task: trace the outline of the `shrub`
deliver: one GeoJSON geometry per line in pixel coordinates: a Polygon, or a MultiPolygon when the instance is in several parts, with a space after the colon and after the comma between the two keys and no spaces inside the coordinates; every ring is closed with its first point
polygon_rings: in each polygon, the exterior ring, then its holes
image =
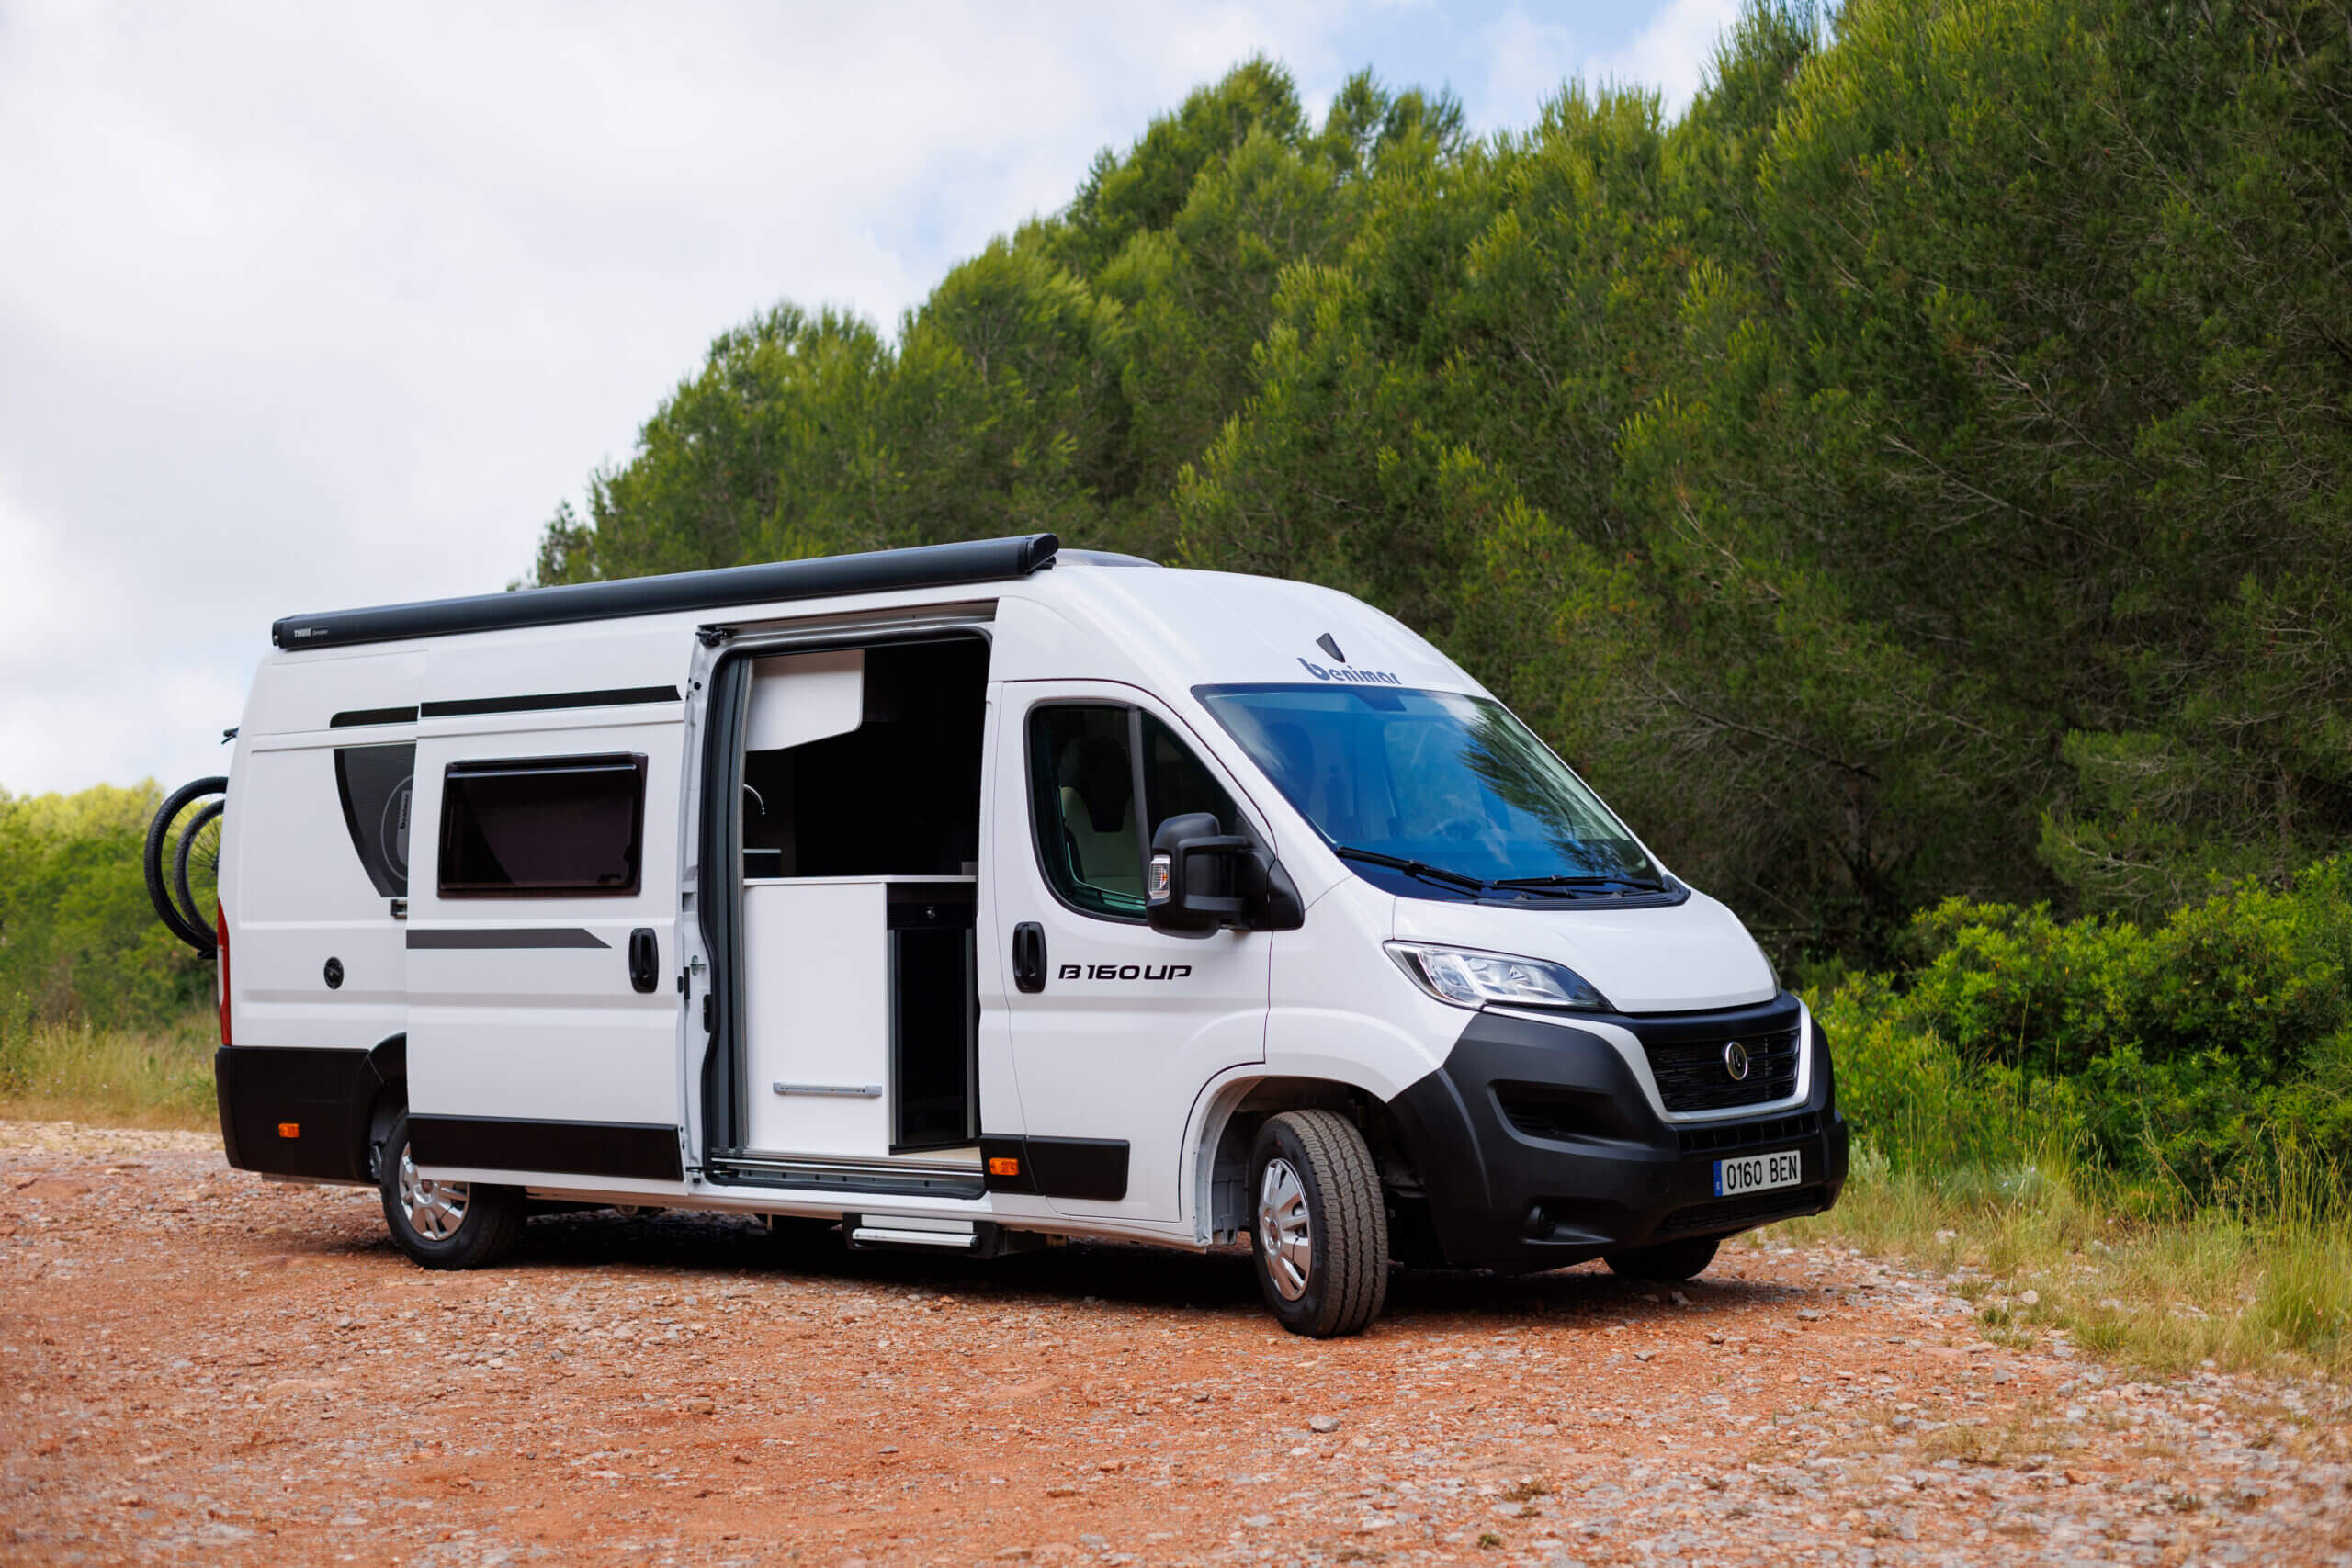
{"type": "Polygon", "coordinates": [[[1910,970],[1845,979],[1820,1009],[1838,1052],[1839,1089],[1849,1116],[1899,1164],[1925,1170],[1963,1164],[1996,1166],[2053,1134],[2079,1150],[2094,1168],[2154,1200],[2235,1202],[2290,1156],[2340,1170],[2352,1168],[2352,862],[2324,861],[2280,886],[2250,880],[2226,885],[2150,930],[2109,918],[2060,920],[2044,906],[2023,908],[1952,899],[1914,919],[1910,970]]]}

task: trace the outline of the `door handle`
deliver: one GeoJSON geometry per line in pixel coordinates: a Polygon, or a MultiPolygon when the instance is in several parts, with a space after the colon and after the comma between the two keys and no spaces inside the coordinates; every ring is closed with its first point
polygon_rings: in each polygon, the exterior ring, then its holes
{"type": "Polygon", "coordinates": [[[638,928],[631,931],[628,942],[628,964],[631,982],[635,990],[640,993],[651,993],[658,984],[659,953],[656,932],[650,928],[638,928]]]}
{"type": "Polygon", "coordinates": [[[1017,990],[1025,993],[1037,993],[1045,988],[1046,978],[1046,945],[1042,926],[1035,922],[1022,922],[1013,931],[1012,952],[1014,981],[1017,990]]]}

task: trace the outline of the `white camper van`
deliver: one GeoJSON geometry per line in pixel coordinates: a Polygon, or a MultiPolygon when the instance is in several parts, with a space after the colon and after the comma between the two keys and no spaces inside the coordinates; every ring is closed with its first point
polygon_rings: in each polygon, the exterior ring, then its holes
{"type": "Polygon", "coordinates": [[[1376,1316],[1390,1261],[1538,1270],[1595,1258],[1656,1278],[1695,1275],[1728,1234],[1831,1204],[1847,1170],[1826,1041],[1732,913],[1676,879],[1587,786],[1473,678],[1394,619],[1331,590],[1061,549],[1044,535],[286,618],[254,682],[226,778],[216,911],[182,909],[173,923],[219,945],[219,1100],[231,1163],[274,1175],[379,1186],[392,1236],[428,1268],[485,1266],[513,1247],[533,1201],[691,1208],[837,1223],[847,1244],[985,1255],[1080,1236],[1205,1248],[1250,1238],[1268,1307],[1303,1334],[1351,1334],[1376,1316]]]}

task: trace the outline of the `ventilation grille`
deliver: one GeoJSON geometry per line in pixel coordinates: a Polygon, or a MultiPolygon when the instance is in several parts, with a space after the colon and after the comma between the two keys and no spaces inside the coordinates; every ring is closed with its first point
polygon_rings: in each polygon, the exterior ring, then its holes
{"type": "Polygon", "coordinates": [[[1698,1112],[1768,1103],[1793,1094],[1798,1075],[1798,1029],[1790,1028],[1690,1042],[1645,1043],[1652,1072],[1666,1108],[1672,1112],[1698,1112]],[[1724,1063],[1725,1047],[1735,1039],[1745,1047],[1750,1064],[1745,1079],[1734,1079],[1724,1063]]]}
{"type": "Polygon", "coordinates": [[[1683,1130],[1679,1134],[1680,1150],[1685,1155],[1721,1153],[1811,1136],[1820,1131],[1821,1118],[1819,1112],[1808,1112],[1778,1119],[1683,1130]]]}

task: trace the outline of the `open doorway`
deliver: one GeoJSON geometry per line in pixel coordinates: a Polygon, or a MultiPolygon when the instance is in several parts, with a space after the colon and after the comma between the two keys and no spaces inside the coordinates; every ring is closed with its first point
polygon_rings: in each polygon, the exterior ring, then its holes
{"type": "Polygon", "coordinates": [[[971,634],[749,656],[741,661],[736,821],[740,1030],[730,1032],[737,1175],[768,1170],[779,1179],[899,1167],[936,1171],[978,1167],[977,958],[974,943],[989,643],[971,634]]]}

